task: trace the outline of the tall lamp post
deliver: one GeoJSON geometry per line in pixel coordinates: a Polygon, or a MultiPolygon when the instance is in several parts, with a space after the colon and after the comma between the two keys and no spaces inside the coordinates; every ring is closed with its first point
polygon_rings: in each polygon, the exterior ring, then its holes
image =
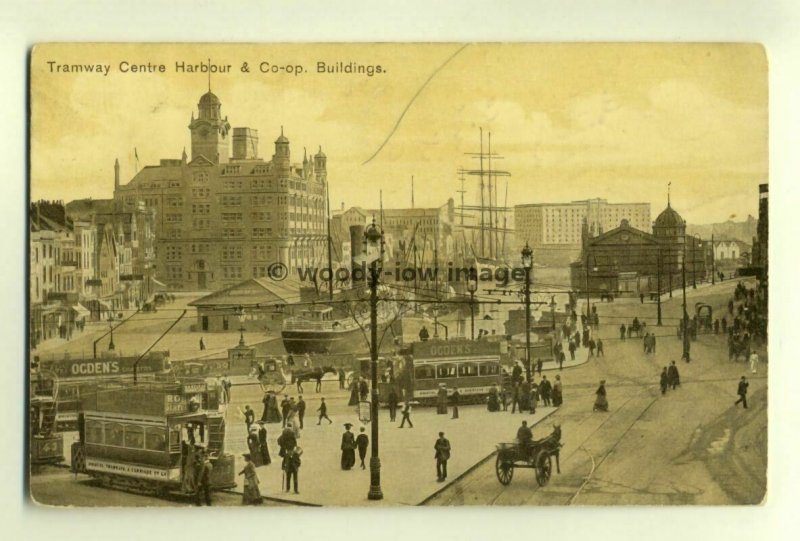
{"type": "Polygon", "coordinates": [[[662,294],[661,287],[662,255],[660,247],[657,256],[657,326],[662,326],[662,318],[661,295],[662,294]]]}
{"type": "Polygon", "coordinates": [[[373,221],[365,231],[365,248],[371,247],[379,250],[379,255],[371,262],[369,279],[370,297],[370,324],[371,396],[371,436],[372,440],[370,464],[370,486],[368,494],[368,500],[382,500],[383,496],[380,480],[379,431],[377,374],[378,370],[378,335],[377,308],[378,302],[377,291],[380,272],[379,263],[383,260],[384,250],[383,231],[377,226],[373,217],[373,221]]]}
{"type": "Polygon", "coordinates": [[[115,319],[114,316],[113,311],[109,317],[110,327],[110,340],[108,348],[109,351],[114,351],[115,347],[113,335],[114,326],[113,325],[115,319]]]}
{"type": "Polygon", "coordinates": [[[524,292],[525,302],[526,336],[526,378],[529,383],[532,381],[530,351],[531,315],[530,311],[531,303],[530,296],[531,274],[533,263],[533,252],[526,241],[526,246],[522,249],[521,256],[522,264],[525,271],[525,288],[524,292]]]}
{"type": "Polygon", "coordinates": [[[471,327],[471,340],[475,339],[474,329],[475,331],[475,306],[474,297],[478,287],[477,280],[477,270],[473,267],[470,269],[467,284],[467,289],[470,295],[470,305],[471,327]]]}
{"type": "Polygon", "coordinates": [[[689,319],[686,301],[686,280],[685,255],[681,258],[682,278],[683,311],[683,357],[686,362],[690,362],[690,349],[688,325],[689,319]]]}

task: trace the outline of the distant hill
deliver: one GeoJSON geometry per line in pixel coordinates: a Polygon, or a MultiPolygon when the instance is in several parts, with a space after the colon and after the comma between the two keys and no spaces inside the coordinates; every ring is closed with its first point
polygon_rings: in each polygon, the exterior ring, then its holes
{"type": "Polygon", "coordinates": [[[739,240],[748,244],[751,244],[757,230],[757,219],[750,214],[745,221],[737,222],[730,220],[721,223],[696,225],[692,224],[687,224],[687,233],[700,237],[706,240],[710,240],[712,234],[719,239],[739,240]]]}

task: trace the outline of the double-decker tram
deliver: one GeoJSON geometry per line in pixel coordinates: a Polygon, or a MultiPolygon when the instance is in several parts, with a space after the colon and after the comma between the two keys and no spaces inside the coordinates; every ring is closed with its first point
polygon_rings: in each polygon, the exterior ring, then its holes
{"type": "Polygon", "coordinates": [[[71,445],[72,470],[100,479],[105,485],[126,490],[164,495],[168,493],[195,494],[196,476],[206,456],[212,465],[210,480],[212,491],[235,487],[234,456],[225,452],[225,429],[224,412],[220,411],[215,389],[210,389],[202,378],[134,384],[112,383],[99,385],[93,394],[83,397],[79,420],[79,440],[71,445]]]}
{"type": "Polygon", "coordinates": [[[501,366],[501,343],[495,342],[458,339],[445,341],[435,340],[414,343],[412,347],[412,360],[405,363],[405,373],[400,377],[405,381],[407,394],[415,400],[423,404],[435,404],[441,385],[446,386],[448,395],[452,395],[453,389],[457,387],[463,403],[473,403],[485,401],[492,387],[502,388],[504,378],[504,372],[501,366]]]}
{"type": "Polygon", "coordinates": [[[99,384],[133,382],[134,365],[136,365],[137,381],[142,382],[153,381],[169,369],[169,351],[154,351],[141,358],[135,356],[125,357],[114,355],[107,355],[97,359],[69,358],[54,360],[42,360],[37,363],[37,367],[31,379],[33,387],[32,396],[51,394],[56,403],[54,431],[69,431],[77,429],[78,414],[82,397],[93,393],[99,384]]]}

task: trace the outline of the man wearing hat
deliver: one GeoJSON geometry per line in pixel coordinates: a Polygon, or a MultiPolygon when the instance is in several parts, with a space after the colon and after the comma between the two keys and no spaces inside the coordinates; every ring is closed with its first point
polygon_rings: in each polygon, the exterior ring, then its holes
{"type": "Polygon", "coordinates": [[[196,472],[195,493],[197,506],[201,506],[204,500],[207,506],[211,506],[211,496],[210,477],[213,467],[207,455],[206,445],[202,442],[196,444],[196,472]]]}
{"type": "Polygon", "coordinates": [[[353,425],[350,423],[345,423],[344,426],[346,430],[342,436],[341,447],[342,454],[341,457],[341,466],[342,470],[350,470],[355,463],[355,450],[356,446],[354,434],[350,430],[353,425]]]}
{"type": "Polygon", "coordinates": [[[443,482],[447,477],[447,461],[449,460],[451,448],[449,440],[444,437],[444,432],[439,432],[439,437],[436,441],[434,446],[437,472],[437,482],[443,482]]]}
{"type": "Polygon", "coordinates": [[[294,494],[298,494],[298,474],[301,463],[300,457],[302,453],[302,449],[299,447],[295,447],[290,450],[289,449],[283,459],[282,467],[286,475],[286,493],[290,490],[292,482],[293,481],[294,494]]]}
{"type": "Polygon", "coordinates": [[[365,469],[365,459],[369,443],[369,439],[365,432],[365,427],[360,427],[360,432],[356,439],[356,445],[359,451],[360,465],[362,469],[365,469]]]}

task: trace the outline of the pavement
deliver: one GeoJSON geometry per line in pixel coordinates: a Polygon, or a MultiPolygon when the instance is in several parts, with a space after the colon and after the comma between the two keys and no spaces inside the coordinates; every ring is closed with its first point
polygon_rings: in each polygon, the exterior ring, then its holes
{"type": "MultiPolygon", "coordinates": [[[[257,468],[262,496],[291,502],[323,506],[406,506],[419,505],[447,487],[495,452],[497,443],[513,441],[522,419],[534,426],[534,436],[539,439],[550,433],[551,427],[544,420],[558,408],[540,406],[534,415],[505,412],[488,412],[485,406],[465,406],[460,408],[460,419],[450,419],[451,415],[437,415],[433,408],[415,408],[410,416],[415,427],[398,428],[401,416],[398,412],[396,423],[390,422],[387,409],[380,412],[380,427],[381,483],[384,499],[376,502],[367,499],[370,482],[369,460],[371,447],[368,451],[364,471],[360,468],[358,458],[354,469],[344,472],[340,467],[340,444],[345,422],[354,423],[353,432],[357,433],[361,425],[354,411],[332,416],[333,424],[324,421],[318,426],[314,417],[308,418],[297,444],[303,449],[299,480],[299,495],[281,490],[283,475],[275,439],[280,432],[278,424],[268,426],[272,464],[257,468]],[[448,480],[443,483],[437,482],[434,446],[439,431],[444,431],[451,444],[452,451],[448,466],[448,480]]],[[[247,452],[242,421],[233,418],[228,425],[228,443],[225,450],[237,453],[237,473],[244,466],[241,453],[247,452]],[[241,436],[233,435],[237,429],[241,429],[241,436]]],[[[533,470],[525,470],[521,477],[529,477],[523,482],[536,485],[533,470]]],[[[365,432],[370,436],[370,427],[367,423],[365,432]]]]}

